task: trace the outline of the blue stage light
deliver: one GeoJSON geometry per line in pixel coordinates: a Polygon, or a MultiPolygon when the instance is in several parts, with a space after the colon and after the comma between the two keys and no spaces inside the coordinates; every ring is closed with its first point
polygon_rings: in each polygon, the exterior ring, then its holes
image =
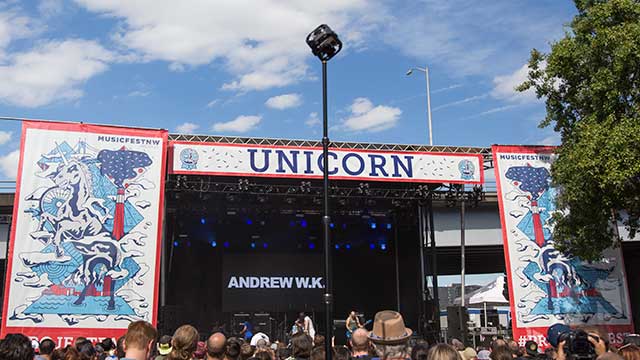
{"type": "Polygon", "coordinates": [[[339,250],[340,249],[340,245],[339,244],[335,244],[335,246],[334,246],[336,250],[339,250]]]}
{"type": "Polygon", "coordinates": [[[384,251],[386,251],[387,247],[388,246],[384,243],[380,244],[380,249],[384,251]]]}
{"type": "Polygon", "coordinates": [[[211,246],[215,248],[216,246],[217,248],[217,243],[214,239],[214,241],[211,241],[211,246]]]}
{"type": "Polygon", "coordinates": [[[313,243],[309,243],[308,247],[310,248],[308,249],[315,249],[315,244],[313,243]]]}
{"type": "Polygon", "coordinates": [[[251,219],[247,219],[246,222],[247,225],[252,225],[253,223],[251,219]]]}
{"type": "Polygon", "coordinates": [[[374,243],[370,243],[369,247],[371,248],[369,249],[373,249],[372,250],[376,248],[376,245],[374,243]]]}
{"type": "Polygon", "coordinates": [[[268,243],[264,242],[266,243],[263,243],[263,248],[266,248],[264,249],[268,248],[268,243]]]}
{"type": "Polygon", "coordinates": [[[301,220],[300,223],[301,226],[306,228],[307,226],[307,221],[305,220],[301,220]]]}
{"type": "Polygon", "coordinates": [[[173,243],[174,247],[177,247],[179,245],[178,241],[174,241],[173,243]]]}
{"type": "Polygon", "coordinates": [[[330,228],[334,228],[335,226],[335,224],[334,223],[330,223],[330,228]]]}
{"type": "Polygon", "coordinates": [[[223,244],[223,245],[225,248],[229,248],[230,245],[228,241],[225,241],[223,244]]]}
{"type": "Polygon", "coordinates": [[[250,248],[256,248],[256,246],[255,242],[252,242],[250,246],[252,247],[250,248]]]}
{"type": "Polygon", "coordinates": [[[373,221],[370,225],[371,229],[375,229],[377,228],[377,224],[374,222],[373,221]]]}
{"type": "Polygon", "coordinates": [[[290,220],[289,226],[291,227],[295,227],[296,223],[296,222],[292,220],[291,222],[290,220]]]}
{"type": "Polygon", "coordinates": [[[348,251],[349,250],[351,249],[351,245],[350,244],[346,244],[345,247],[348,251]]]}
{"type": "Polygon", "coordinates": [[[387,223],[386,226],[386,227],[388,230],[392,229],[392,224],[391,223],[387,223]]]}
{"type": "Polygon", "coordinates": [[[204,225],[205,223],[206,225],[206,220],[204,217],[200,219],[200,223],[204,225]]]}

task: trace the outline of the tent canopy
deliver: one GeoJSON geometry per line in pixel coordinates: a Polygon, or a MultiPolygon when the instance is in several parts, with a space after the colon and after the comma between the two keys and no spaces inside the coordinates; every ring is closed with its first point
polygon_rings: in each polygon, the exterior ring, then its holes
{"type": "MultiPolygon", "coordinates": [[[[505,282],[505,276],[499,276],[496,280],[480,288],[465,295],[465,305],[484,305],[482,304],[497,306],[508,305],[509,301],[503,296],[503,290],[505,282]]],[[[455,305],[461,305],[461,297],[459,297],[454,300],[455,305]]]]}

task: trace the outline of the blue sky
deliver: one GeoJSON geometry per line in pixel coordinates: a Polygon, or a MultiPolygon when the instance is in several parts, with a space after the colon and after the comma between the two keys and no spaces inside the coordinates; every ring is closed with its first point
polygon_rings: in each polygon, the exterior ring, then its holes
{"type": "MultiPolygon", "coordinates": [[[[392,143],[428,144],[424,77],[419,72],[406,77],[408,67],[429,65],[431,76],[434,145],[488,146],[494,143],[525,144],[550,144],[559,142],[551,129],[537,129],[537,124],[544,116],[544,105],[531,94],[516,94],[512,88],[523,80],[531,47],[547,51],[551,41],[560,38],[575,12],[573,2],[565,0],[513,1],[432,0],[406,1],[327,0],[322,2],[269,0],[196,1],[144,0],[32,0],[28,1],[0,0],[0,116],[65,120],[164,128],[177,132],[303,139],[319,139],[321,132],[321,67],[304,42],[307,33],[323,22],[335,28],[344,43],[344,50],[329,63],[329,117],[332,140],[392,143]]],[[[0,179],[14,179],[20,126],[18,122],[0,122],[0,179]]]]}

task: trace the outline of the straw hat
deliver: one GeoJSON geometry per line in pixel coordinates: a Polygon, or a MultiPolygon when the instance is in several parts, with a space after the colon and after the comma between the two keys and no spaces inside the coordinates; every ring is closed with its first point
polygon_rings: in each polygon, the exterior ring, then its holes
{"type": "Polygon", "coordinates": [[[400,313],[394,311],[386,310],[379,312],[375,315],[373,329],[369,335],[369,339],[373,342],[379,344],[399,344],[407,341],[412,334],[412,330],[406,327],[403,319],[400,313]]]}
{"type": "Polygon", "coordinates": [[[477,354],[478,355],[474,349],[470,347],[466,347],[464,351],[459,351],[460,354],[463,360],[471,360],[477,358],[477,354]]]}

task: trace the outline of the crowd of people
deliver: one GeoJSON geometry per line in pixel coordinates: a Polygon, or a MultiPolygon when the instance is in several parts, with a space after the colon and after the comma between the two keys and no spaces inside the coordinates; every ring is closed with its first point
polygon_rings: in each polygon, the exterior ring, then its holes
{"type": "Polygon", "coordinates": [[[326,360],[325,341],[332,341],[332,358],[336,360],[640,360],[640,335],[626,336],[625,343],[618,347],[611,346],[596,327],[573,330],[563,325],[555,325],[549,328],[548,339],[551,345],[541,352],[537,343],[529,340],[522,348],[516,341],[498,338],[493,340],[487,347],[467,347],[460,341],[454,338],[449,343],[429,344],[414,337],[412,330],[406,327],[402,315],[394,311],[378,311],[373,322],[373,330],[369,331],[360,326],[352,327],[353,330],[346,346],[336,346],[333,341],[315,333],[312,338],[307,331],[296,332],[288,342],[271,341],[268,336],[257,329],[251,337],[228,337],[223,332],[212,333],[207,339],[201,339],[197,329],[190,325],[181,326],[171,335],[159,336],[157,331],[150,323],[144,321],[131,322],[125,335],[115,342],[108,338],[95,344],[85,338],[76,338],[74,344],[63,348],[56,348],[55,343],[48,338],[37,344],[23,334],[8,334],[0,340],[0,360],[326,360]]]}

